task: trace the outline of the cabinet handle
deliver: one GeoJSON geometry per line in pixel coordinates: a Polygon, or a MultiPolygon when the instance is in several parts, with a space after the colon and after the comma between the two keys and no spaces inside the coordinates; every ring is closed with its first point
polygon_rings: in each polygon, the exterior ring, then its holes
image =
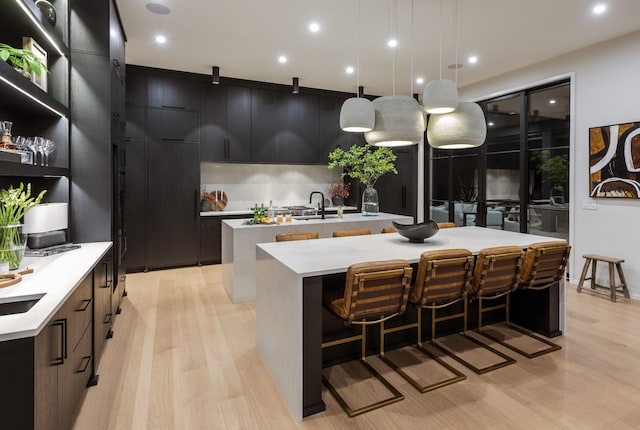
{"type": "Polygon", "coordinates": [[[194,198],[195,206],[195,216],[198,217],[199,217],[200,211],[199,212],[200,206],[199,189],[196,188],[195,191],[195,200],[194,198]]]}
{"type": "Polygon", "coordinates": [[[66,319],[60,319],[55,321],[52,325],[55,327],[60,327],[61,331],[60,332],[60,342],[59,346],[60,356],[54,357],[52,363],[54,366],[63,365],[65,360],[67,357],[67,350],[66,343],[67,345],[66,332],[66,319]]]}
{"type": "Polygon", "coordinates": [[[75,311],[80,312],[87,310],[87,309],[92,302],[92,299],[86,299],[81,302],[82,303],[84,303],[75,311]]]}
{"type": "Polygon", "coordinates": [[[112,313],[109,313],[108,315],[107,313],[103,321],[103,324],[109,324],[111,322],[112,318],[112,313]]]}
{"type": "Polygon", "coordinates": [[[163,105],[162,107],[165,108],[178,109],[182,110],[186,110],[186,107],[182,106],[163,105]]]}
{"type": "Polygon", "coordinates": [[[84,373],[87,369],[91,361],[92,356],[86,356],[84,357],[80,367],[77,371],[76,373],[84,373]]]}
{"type": "Polygon", "coordinates": [[[170,138],[162,138],[162,141],[179,142],[184,142],[185,140],[186,139],[170,138]]]}

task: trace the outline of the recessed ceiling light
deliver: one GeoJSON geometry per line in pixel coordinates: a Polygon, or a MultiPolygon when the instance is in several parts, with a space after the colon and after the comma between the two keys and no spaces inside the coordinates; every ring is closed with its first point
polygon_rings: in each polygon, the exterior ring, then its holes
{"type": "Polygon", "coordinates": [[[287,61],[287,57],[283,55],[282,55],[278,57],[278,61],[281,63],[286,63],[287,61]]]}
{"type": "Polygon", "coordinates": [[[309,31],[313,32],[314,33],[318,32],[320,29],[320,25],[316,22],[312,22],[309,26],[309,31]]]}
{"type": "Polygon", "coordinates": [[[422,84],[424,83],[424,79],[420,77],[419,76],[416,80],[417,85],[418,84],[422,84]]]}
{"type": "Polygon", "coordinates": [[[549,104],[555,104],[556,102],[556,100],[555,99],[551,99],[550,101],[549,99],[549,104]]]}
{"type": "Polygon", "coordinates": [[[347,66],[345,70],[347,74],[353,74],[354,72],[354,68],[351,66],[347,66]]]}
{"type": "Polygon", "coordinates": [[[162,44],[166,43],[167,39],[164,35],[158,35],[155,37],[155,41],[160,44],[162,44]]]}
{"type": "Polygon", "coordinates": [[[593,13],[596,14],[601,14],[605,12],[606,10],[606,5],[604,4],[597,4],[593,9],[593,13]]]}
{"type": "Polygon", "coordinates": [[[396,47],[398,43],[396,39],[393,38],[388,41],[388,46],[394,48],[396,47]]]}
{"type": "Polygon", "coordinates": [[[473,64],[477,62],[478,60],[479,59],[475,56],[470,56],[468,59],[469,63],[473,64]]]}
{"type": "Polygon", "coordinates": [[[146,7],[150,12],[161,15],[167,15],[170,13],[170,9],[167,7],[161,4],[157,3],[148,3],[147,2],[146,7]]]}

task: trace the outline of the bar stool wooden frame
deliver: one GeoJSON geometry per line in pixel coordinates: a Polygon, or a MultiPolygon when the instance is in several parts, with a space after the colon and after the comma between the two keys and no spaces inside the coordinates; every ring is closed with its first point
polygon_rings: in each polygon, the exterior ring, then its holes
{"type": "Polygon", "coordinates": [[[449,371],[454,376],[426,385],[422,384],[408,374],[397,364],[381,351],[381,359],[391,367],[416,389],[422,393],[431,391],[466,379],[466,375],[461,372],[424,347],[422,340],[422,309],[431,309],[431,343],[435,343],[436,333],[436,322],[462,317],[466,318],[466,312],[436,318],[436,311],[450,306],[461,301],[466,302],[466,296],[473,269],[473,257],[470,251],[463,249],[452,249],[444,251],[429,251],[422,254],[418,268],[418,273],[410,295],[411,302],[415,302],[418,322],[383,330],[385,334],[417,327],[417,342],[415,347],[427,356],[449,371]],[[441,286],[453,291],[446,294],[435,294],[439,296],[437,300],[429,295],[429,288],[441,286]],[[457,269],[457,273],[451,273],[457,269]],[[451,283],[456,285],[452,288],[451,283]]]}
{"type": "MultiPolygon", "coordinates": [[[[524,253],[520,247],[505,246],[501,247],[487,248],[480,251],[476,259],[470,294],[473,299],[478,299],[478,333],[483,334],[481,330],[483,313],[509,307],[509,295],[512,289],[517,287],[524,253]],[[507,295],[507,303],[487,307],[483,304],[485,300],[494,300],[507,295]]],[[[467,325],[468,320],[465,316],[463,337],[500,357],[502,361],[485,367],[479,368],[437,344],[436,346],[450,355],[457,361],[478,374],[483,374],[516,363],[515,359],[467,334],[467,325]]],[[[467,301],[465,301],[465,315],[467,312],[467,301]]]]}
{"type": "MultiPolygon", "coordinates": [[[[542,242],[533,244],[529,246],[525,255],[523,268],[518,286],[519,289],[542,290],[549,288],[561,281],[564,276],[570,253],[571,247],[567,242],[542,242]]],[[[538,357],[561,349],[561,346],[535,334],[515,324],[510,321],[510,293],[507,296],[505,325],[549,347],[530,353],[509,343],[504,340],[485,331],[484,332],[479,324],[478,330],[482,335],[495,341],[509,349],[530,359],[538,357]]]]}
{"type": "Polygon", "coordinates": [[[412,269],[405,260],[391,260],[387,262],[374,262],[354,265],[349,268],[347,274],[347,284],[353,269],[353,283],[350,294],[349,289],[345,289],[345,300],[350,299],[348,315],[336,315],[348,323],[361,326],[361,334],[322,343],[322,349],[360,340],[361,346],[361,356],[358,361],[375,377],[379,380],[392,395],[385,399],[357,408],[352,408],[323,374],[322,381],[340,405],[351,418],[404,399],[404,395],[398,390],[366,361],[366,330],[367,326],[376,324],[380,325],[380,343],[382,353],[384,346],[384,322],[401,314],[405,311],[411,282],[412,269]],[[360,310],[358,303],[359,295],[364,295],[368,282],[382,281],[395,278],[401,281],[401,297],[396,309],[387,314],[383,306],[378,307],[379,311],[367,311],[366,304],[360,310]],[[395,264],[405,266],[401,268],[363,272],[357,270],[368,264],[376,265],[395,264]]]}

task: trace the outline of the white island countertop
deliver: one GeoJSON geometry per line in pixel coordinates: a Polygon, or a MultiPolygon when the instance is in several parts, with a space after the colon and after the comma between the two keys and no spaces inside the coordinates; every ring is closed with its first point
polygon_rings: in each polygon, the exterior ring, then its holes
{"type": "Polygon", "coordinates": [[[37,298],[41,297],[35,305],[26,312],[17,314],[0,316],[0,341],[4,341],[36,336],[42,329],[86,276],[90,274],[93,268],[107,252],[111,246],[111,242],[81,243],[80,248],[46,257],[24,257],[20,269],[33,268],[34,272],[23,276],[19,283],[0,289],[0,304],[37,298]]]}
{"type": "Polygon", "coordinates": [[[255,276],[256,256],[256,244],[274,242],[276,234],[298,231],[317,231],[320,238],[330,238],[335,230],[362,228],[369,228],[374,235],[381,232],[382,228],[386,226],[391,226],[393,221],[409,224],[413,223],[413,218],[409,216],[380,213],[376,216],[364,216],[360,213],[344,214],[343,218],[339,218],[335,215],[329,215],[325,219],[315,218],[305,220],[295,219],[288,223],[274,224],[245,225],[243,219],[222,220],[222,282],[233,303],[238,303],[255,300],[256,294],[256,280],[255,276]]]}

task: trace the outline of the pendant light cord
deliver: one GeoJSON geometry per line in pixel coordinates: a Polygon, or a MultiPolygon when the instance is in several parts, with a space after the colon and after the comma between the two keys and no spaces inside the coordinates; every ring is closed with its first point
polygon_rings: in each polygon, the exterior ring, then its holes
{"type": "Polygon", "coordinates": [[[360,96],[360,88],[359,90],[360,84],[359,74],[360,60],[360,22],[361,18],[360,15],[361,7],[360,1],[362,0],[357,0],[357,21],[358,19],[357,26],[357,56],[356,75],[356,79],[357,83],[356,88],[356,97],[359,98],[360,96]]]}
{"type": "Polygon", "coordinates": [[[456,0],[456,18],[455,27],[456,31],[455,42],[455,83],[456,89],[458,86],[458,70],[459,66],[458,59],[459,37],[460,28],[459,27],[459,18],[458,14],[459,10],[459,4],[458,0],[456,0]]]}
{"type": "Polygon", "coordinates": [[[443,0],[441,0],[440,3],[440,7],[439,38],[439,77],[441,81],[442,79],[442,47],[443,39],[442,35],[443,29],[443,23],[442,25],[443,19],[443,0]]]}
{"type": "Polygon", "coordinates": [[[414,39],[413,35],[414,17],[414,0],[411,0],[411,20],[410,27],[411,31],[410,46],[411,53],[410,58],[410,96],[414,97],[413,96],[413,72],[414,64],[413,59],[414,61],[413,54],[413,46],[414,39]]]}

